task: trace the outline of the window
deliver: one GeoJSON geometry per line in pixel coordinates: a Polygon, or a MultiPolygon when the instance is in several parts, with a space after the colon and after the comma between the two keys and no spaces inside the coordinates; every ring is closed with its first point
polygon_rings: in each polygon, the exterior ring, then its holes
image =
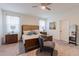
{"type": "Polygon", "coordinates": [[[39,20],[39,30],[41,31],[45,31],[45,20],[39,20]]]}
{"type": "Polygon", "coordinates": [[[20,18],[15,16],[8,16],[7,14],[6,18],[7,30],[8,33],[18,33],[19,31],[20,18]]]}

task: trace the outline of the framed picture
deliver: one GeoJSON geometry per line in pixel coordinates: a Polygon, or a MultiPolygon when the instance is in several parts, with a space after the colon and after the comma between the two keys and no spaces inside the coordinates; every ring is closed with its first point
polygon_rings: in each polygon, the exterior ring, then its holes
{"type": "Polygon", "coordinates": [[[56,22],[50,22],[49,25],[49,29],[52,30],[56,30],[56,22]]]}

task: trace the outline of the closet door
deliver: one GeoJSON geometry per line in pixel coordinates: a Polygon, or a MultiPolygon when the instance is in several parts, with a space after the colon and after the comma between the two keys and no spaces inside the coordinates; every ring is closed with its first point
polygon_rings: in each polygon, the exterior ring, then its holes
{"type": "Polygon", "coordinates": [[[67,20],[61,20],[60,25],[60,40],[63,40],[68,42],[69,40],[69,21],[67,20]]]}

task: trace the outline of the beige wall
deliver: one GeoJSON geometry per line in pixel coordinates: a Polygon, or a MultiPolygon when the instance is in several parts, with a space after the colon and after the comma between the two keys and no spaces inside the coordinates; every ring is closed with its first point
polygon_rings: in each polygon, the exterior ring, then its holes
{"type": "Polygon", "coordinates": [[[27,25],[38,25],[39,23],[38,17],[34,16],[24,15],[25,16],[21,16],[21,22],[24,26],[24,24],[27,25]]]}

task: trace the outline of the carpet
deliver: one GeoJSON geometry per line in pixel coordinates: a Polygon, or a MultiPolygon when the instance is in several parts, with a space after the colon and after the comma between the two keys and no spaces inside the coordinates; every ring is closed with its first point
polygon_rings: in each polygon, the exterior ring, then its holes
{"type": "MultiPolygon", "coordinates": [[[[54,40],[55,44],[54,56],[79,56],[79,46],[76,46],[72,44],[69,44],[68,42],[61,40],[54,40]]],[[[50,56],[50,53],[44,52],[40,52],[39,49],[35,49],[35,50],[30,51],[26,53],[20,54],[20,56],[50,56]]]]}

